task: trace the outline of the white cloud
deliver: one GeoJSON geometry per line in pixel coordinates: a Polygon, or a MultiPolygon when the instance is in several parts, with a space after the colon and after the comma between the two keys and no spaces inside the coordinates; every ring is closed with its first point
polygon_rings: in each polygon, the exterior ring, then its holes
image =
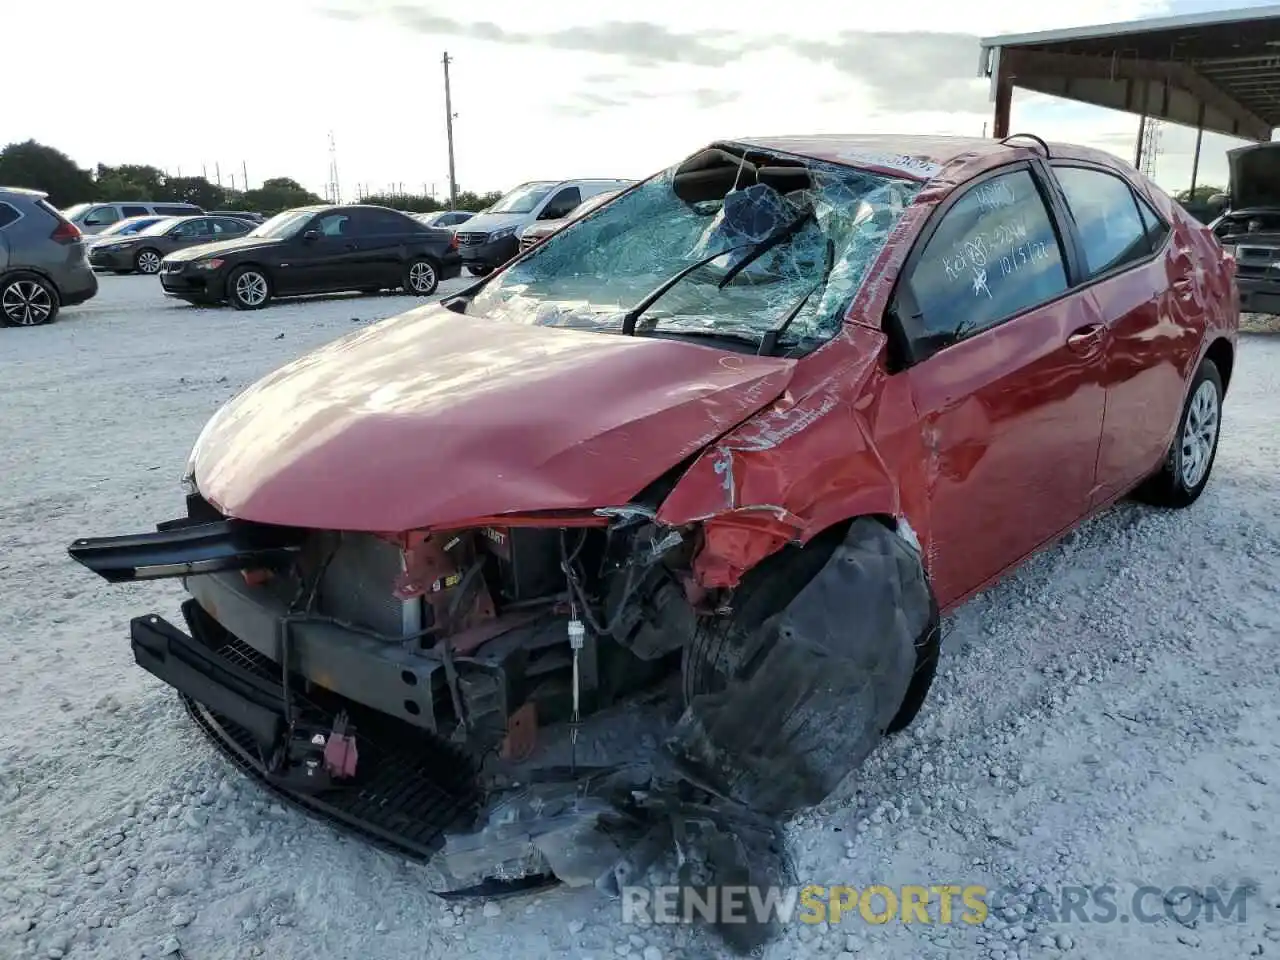
{"type": "MultiPolygon", "coordinates": [[[[1071,7],[1002,2],[975,6],[951,3],[762,6],[653,0],[627,10],[555,0],[538,3],[492,0],[476,15],[435,0],[398,0],[427,18],[425,32],[376,14],[374,0],[360,0],[361,19],[340,19],[323,12],[345,0],[220,0],[214,7],[161,0],[49,0],[23,5],[16,24],[23,35],[57,37],[57,43],[17,45],[6,51],[6,77],[38,77],[39,97],[6,97],[3,131],[11,139],[31,137],[66,150],[80,163],[150,162],[188,174],[221,163],[224,182],[246,162],[251,180],[291,175],[319,192],[326,178],[328,133],[335,133],[345,195],[357,185],[448,189],[440,54],[452,54],[458,178],[466,189],[501,189],[524,179],[577,176],[643,176],[716,137],[815,132],[937,132],[979,134],[991,111],[977,71],[977,36],[1119,20],[1163,11],[1164,0],[1082,0],[1071,7]],[[899,79],[919,69],[920,109],[887,109],[885,84],[916,89],[899,79]],[[929,57],[903,61],[924,41],[948,52],[951,81],[938,87],[938,63],[929,57]],[[881,37],[864,49],[842,32],[917,33],[900,45],[881,37]],[[920,31],[974,35],[970,60],[965,38],[919,38],[920,31]],[[945,109],[939,101],[944,94],[962,101],[962,109],[945,109]],[[619,21],[643,22],[644,27],[620,28],[619,21]],[[827,57],[804,56],[817,45],[827,57]],[[721,45],[723,58],[705,54],[721,45]]],[[[1078,115],[1049,111],[1021,97],[1013,116],[1054,137],[1116,144],[1137,119],[1098,111],[1078,115]]],[[[1180,134],[1169,133],[1160,173],[1174,175],[1191,164],[1180,134]]]]}

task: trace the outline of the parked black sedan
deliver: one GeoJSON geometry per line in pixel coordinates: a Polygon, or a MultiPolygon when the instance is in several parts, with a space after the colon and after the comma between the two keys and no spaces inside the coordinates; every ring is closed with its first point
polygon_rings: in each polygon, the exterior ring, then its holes
{"type": "Polygon", "coordinates": [[[243,236],[255,228],[255,224],[230,217],[201,215],[165,218],[134,234],[93,244],[90,249],[88,258],[92,268],[126,274],[135,271],[146,274],[155,274],[159,272],[162,260],[166,255],[187,247],[243,236]]]}
{"type": "Polygon", "coordinates": [[[197,303],[229,302],[238,309],[261,309],[275,297],[354,290],[371,293],[390,288],[403,288],[406,292],[424,296],[434,293],[440,280],[459,276],[460,261],[452,231],[430,228],[393,209],[369,205],[324,205],[298,208],[278,214],[241,239],[215,243],[180,251],[165,258],[160,277],[165,294],[197,303]]]}

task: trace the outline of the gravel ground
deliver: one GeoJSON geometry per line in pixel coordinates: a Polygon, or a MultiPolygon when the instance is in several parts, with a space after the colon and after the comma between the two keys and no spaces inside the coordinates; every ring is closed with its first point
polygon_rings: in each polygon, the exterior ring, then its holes
{"type": "MultiPolygon", "coordinates": [[[[416,301],[398,296],[316,299],[253,313],[191,308],[163,300],[152,277],[104,277],[100,296],[46,329],[0,331],[0,771],[0,957],[435,958],[463,956],[691,958],[716,955],[715,942],[685,927],[623,927],[620,910],[591,893],[563,891],[451,909],[423,890],[421,871],[277,805],[204,743],[166,688],[133,665],[126,638],[128,618],[147,609],[176,618],[181,591],[171,584],[108,587],[66,559],[65,546],[78,535],[136,531],[181,510],[177,476],[202,422],[233,393],[285,360],[364,323],[398,313],[416,301]]],[[[1273,405],[1280,394],[1280,335],[1259,332],[1243,338],[1213,481],[1196,508],[1167,514],[1126,503],[1089,523],[951,617],[940,677],[916,727],[884,744],[835,799],[788,827],[801,881],[825,885],[982,884],[1021,891],[980,924],[795,925],[766,952],[770,958],[1025,957],[1253,957],[1280,954],[1280,798],[1280,693],[1274,652],[1280,581],[1280,437],[1273,405]],[[1134,885],[1245,888],[1249,895],[1243,922],[1195,918],[1195,897],[1168,896],[1170,916],[1153,923],[1052,922],[1028,903],[1071,884],[1119,886],[1120,914],[1134,885]]]]}

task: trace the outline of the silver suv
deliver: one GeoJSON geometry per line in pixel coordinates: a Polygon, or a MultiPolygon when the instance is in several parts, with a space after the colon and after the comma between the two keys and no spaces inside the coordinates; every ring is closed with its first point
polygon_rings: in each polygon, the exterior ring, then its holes
{"type": "Polygon", "coordinates": [[[0,186],[0,325],[33,326],[51,322],[61,307],[81,303],[93,297],[98,289],[98,281],[86,258],[86,246],[80,230],[47,202],[45,193],[28,189],[0,186]]]}

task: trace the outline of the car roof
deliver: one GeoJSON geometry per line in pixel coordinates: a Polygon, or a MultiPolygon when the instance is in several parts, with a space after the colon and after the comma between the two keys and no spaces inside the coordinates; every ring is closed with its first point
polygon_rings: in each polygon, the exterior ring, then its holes
{"type": "Polygon", "coordinates": [[[48,197],[47,192],[28,188],[0,185],[0,193],[7,194],[14,196],[23,196],[41,199],[48,197]]]}
{"type": "MultiPolygon", "coordinates": [[[[897,134],[883,135],[832,134],[822,135],[746,138],[721,143],[725,144],[752,147],[845,165],[879,169],[923,182],[935,179],[946,168],[946,181],[960,183],[990,168],[1017,158],[1045,155],[1039,140],[1017,134],[1003,141],[988,138],[897,134]]],[[[1115,156],[1104,151],[1078,145],[1048,142],[1046,146],[1052,159],[1084,160],[1134,172],[1115,156]]]]}

